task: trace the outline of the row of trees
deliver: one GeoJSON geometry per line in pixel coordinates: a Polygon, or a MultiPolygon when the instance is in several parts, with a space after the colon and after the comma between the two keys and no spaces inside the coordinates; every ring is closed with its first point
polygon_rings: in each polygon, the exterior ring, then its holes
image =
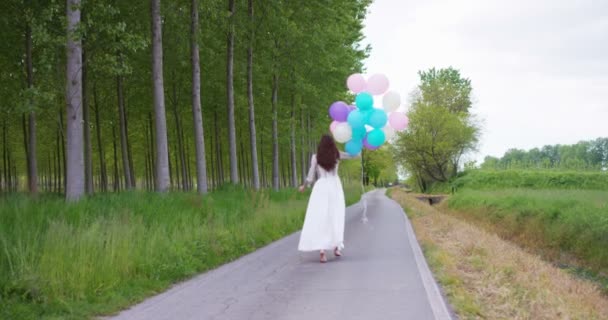
{"type": "Polygon", "coordinates": [[[393,147],[393,153],[397,162],[409,175],[409,181],[425,193],[433,184],[445,182],[457,174],[464,155],[476,148],[479,139],[480,129],[470,111],[472,86],[470,80],[461,76],[459,71],[451,67],[444,69],[433,69],[419,72],[420,83],[411,96],[412,101],[408,114],[410,123],[407,131],[398,135],[393,147]]]}
{"type": "Polygon", "coordinates": [[[490,156],[486,157],[481,165],[482,169],[498,170],[511,169],[555,169],[578,170],[608,170],[608,138],[598,138],[591,141],[582,141],[572,145],[547,145],[540,148],[534,148],[528,151],[517,149],[510,149],[500,158],[490,156]]]}
{"type": "Polygon", "coordinates": [[[76,199],[84,193],[140,188],[164,191],[171,189],[189,190],[195,188],[202,193],[226,183],[239,183],[254,188],[296,186],[305,174],[308,160],[320,133],[328,131],[326,108],[333,101],[347,98],[344,83],[347,75],[360,70],[369,49],[360,47],[362,25],[370,0],[248,1],[222,0],[127,1],[105,0],[5,0],[1,17],[0,80],[1,156],[0,191],[66,192],[67,197],[76,199]]]}

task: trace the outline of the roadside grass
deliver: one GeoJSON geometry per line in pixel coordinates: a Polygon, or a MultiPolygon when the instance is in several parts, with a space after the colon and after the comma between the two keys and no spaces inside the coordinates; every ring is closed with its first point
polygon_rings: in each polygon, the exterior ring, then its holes
{"type": "Polygon", "coordinates": [[[442,213],[435,208],[398,189],[390,189],[390,195],[403,206],[411,220],[428,262],[436,277],[446,292],[449,300],[461,319],[605,319],[608,314],[608,301],[596,284],[579,278],[547,262],[500,237],[450,215],[442,213]]]}
{"type": "MultiPolygon", "coordinates": [[[[110,314],[163,290],[172,284],[228,262],[298,230],[302,224],[308,195],[292,190],[255,192],[238,187],[228,187],[203,196],[192,193],[177,193],[161,194],[142,192],[128,192],[113,194],[98,194],[76,203],[65,203],[61,198],[47,195],[33,200],[24,195],[16,195],[0,199],[0,319],[86,319],[95,315],[110,314]]],[[[349,205],[358,200],[361,194],[360,186],[345,185],[346,200],[349,205]]]]}

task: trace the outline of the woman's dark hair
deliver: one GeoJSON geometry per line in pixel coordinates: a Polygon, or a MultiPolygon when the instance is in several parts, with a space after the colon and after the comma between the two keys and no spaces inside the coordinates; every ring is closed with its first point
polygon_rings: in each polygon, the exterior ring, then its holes
{"type": "Polygon", "coordinates": [[[332,171],[335,167],[340,155],[333,138],[325,133],[321,138],[317,151],[316,155],[318,164],[327,171],[332,171]]]}

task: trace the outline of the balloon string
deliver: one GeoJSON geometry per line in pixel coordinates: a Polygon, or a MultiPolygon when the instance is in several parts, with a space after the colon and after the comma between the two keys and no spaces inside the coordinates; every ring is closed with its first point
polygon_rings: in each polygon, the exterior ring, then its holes
{"type": "Polygon", "coordinates": [[[363,207],[362,222],[365,223],[368,221],[366,214],[367,209],[366,196],[365,198],[364,173],[364,153],[365,152],[361,151],[361,160],[362,158],[361,165],[361,180],[362,194],[361,198],[363,207]]]}

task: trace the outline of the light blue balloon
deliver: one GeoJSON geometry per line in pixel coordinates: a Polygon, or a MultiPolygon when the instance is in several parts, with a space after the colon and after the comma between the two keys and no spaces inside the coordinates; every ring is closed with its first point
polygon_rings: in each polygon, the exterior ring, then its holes
{"type": "Polygon", "coordinates": [[[356,106],[361,110],[368,110],[372,108],[373,106],[373,98],[370,94],[365,92],[361,92],[356,96],[355,101],[356,106]]]}
{"type": "Polygon", "coordinates": [[[360,153],[363,147],[362,141],[360,140],[349,140],[345,145],[345,151],[352,156],[354,156],[360,153]]]}
{"type": "Polygon", "coordinates": [[[385,135],[383,130],[379,129],[375,129],[371,131],[370,131],[367,136],[367,141],[370,145],[374,147],[378,147],[382,145],[385,141],[385,135]]]}
{"type": "Polygon", "coordinates": [[[374,109],[371,114],[367,123],[374,128],[379,129],[383,128],[386,124],[388,120],[388,119],[387,115],[385,111],[380,109],[374,109]]]}
{"type": "Polygon", "coordinates": [[[365,127],[358,127],[352,129],[352,139],[355,140],[363,140],[367,132],[366,131],[365,127]]]}
{"type": "Polygon", "coordinates": [[[359,110],[354,110],[348,114],[347,123],[354,129],[359,128],[363,128],[366,122],[365,123],[365,118],[363,113],[359,110]]]}
{"type": "Polygon", "coordinates": [[[364,119],[365,124],[369,124],[369,121],[373,111],[373,109],[368,109],[370,110],[366,110],[362,111],[364,119]]]}

